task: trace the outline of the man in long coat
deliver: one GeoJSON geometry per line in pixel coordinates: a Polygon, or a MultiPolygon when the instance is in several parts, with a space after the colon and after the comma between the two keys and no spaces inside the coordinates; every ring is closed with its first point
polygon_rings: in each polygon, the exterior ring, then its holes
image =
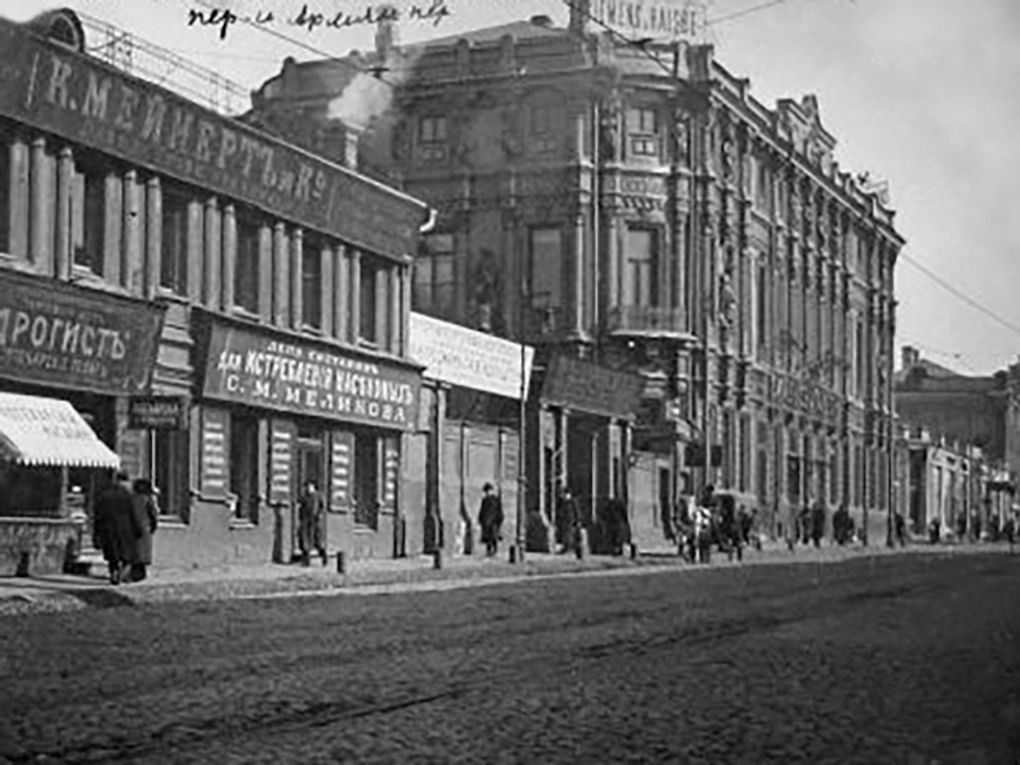
{"type": "Polygon", "coordinates": [[[504,514],[499,496],[494,493],[493,485],[486,483],[483,487],[483,497],[480,508],[478,518],[481,540],[485,546],[487,556],[492,557],[498,552],[498,543],[501,537],[501,527],[504,520],[504,514]]]}
{"type": "Polygon", "coordinates": [[[135,557],[127,581],[143,581],[147,576],[147,566],[151,565],[153,557],[153,536],[158,524],[159,509],[156,498],[156,490],[149,479],[141,478],[135,480],[132,486],[132,506],[134,517],[134,524],[137,534],[135,545],[135,557]]]}
{"type": "Polygon", "coordinates": [[[95,506],[94,531],[108,565],[110,582],[115,585],[120,584],[129,567],[135,562],[137,555],[136,541],[139,535],[139,530],[135,521],[130,488],[130,479],[126,473],[118,472],[113,483],[99,497],[95,506]]]}
{"type": "Polygon", "coordinates": [[[298,507],[298,543],[302,565],[308,566],[310,562],[310,554],[314,550],[318,553],[324,566],[327,564],[325,502],[314,480],[309,480],[306,484],[304,492],[299,500],[298,507]]]}

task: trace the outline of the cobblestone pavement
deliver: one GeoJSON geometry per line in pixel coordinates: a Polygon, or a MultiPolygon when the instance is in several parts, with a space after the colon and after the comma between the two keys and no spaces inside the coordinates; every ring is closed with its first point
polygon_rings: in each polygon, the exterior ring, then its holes
{"type": "Polygon", "coordinates": [[[34,615],[0,620],[0,762],[309,763],[611,763],[786,763],[1020,763],[1020,555],[913,555],[856,559],[840,564],[771,565],[518,581],[490,587],[379,596],[197,601],[34,615]]]}

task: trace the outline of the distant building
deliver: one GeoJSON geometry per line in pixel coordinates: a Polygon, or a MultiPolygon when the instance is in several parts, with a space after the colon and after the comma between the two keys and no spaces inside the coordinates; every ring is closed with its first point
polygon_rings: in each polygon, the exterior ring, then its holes
{"type": "MultiPolygon", "coordinates": [[[[131,476],[151,478],[161,492],[162,524],[155,538],[157,562],[182,565],[222,560],[289,560],[294,549],[296,498],[307,481],[314,481],[327,500],[329,548],[362,557],[402,554],[402,444],[417,429],[421,368],[408,357],[412,257],[429,210],[424,203],[91,57],[77,16],[62,10],[24,26],[0,19],[3,73],[0,89],[0,396],[14,393],[71,403],[131,476]]],[[[52,423],[35,431],[0,433],[0,516],[60,519],[79,509],[87,514],[110,473],[102,449],[90,456],[67,449],[65,430],[52,423]],[[53,464],[31,463],[29,449],[42,438],[53,464]]]]}
{"type": "Polygon", "coordinates": [[[556,488],[566,483],[593,522],[611,495],[627,498],[635,536],[642,547],[665,542],[677,497],[711,483],[757,509],[766,532],[779,533],[803,504],[848,505],[866,531],[871,510],[884,533],[892,489],[893,269],[902,243],[884,187],[839,168],[814,95],[766,106],[750,95],[749,83],[714,60],[711,46],[628,45],[588,27],[585,2],[573,3],[569,27],[558,28],[545,16],[404,47],[382,33],[376,51],[328,61],[285,62],[282,71],[256,91],[252,120],[338,154],[360,140],[364,164],[438,208],[438,219],[415,263],[414,308],[422,312],[536,345],[538,358],[529,401],[528,488],[529,524],[538,529],[556,526],[556,488]],[[633,373],[641,377],[635,393],[627,393],[633,373]]]}

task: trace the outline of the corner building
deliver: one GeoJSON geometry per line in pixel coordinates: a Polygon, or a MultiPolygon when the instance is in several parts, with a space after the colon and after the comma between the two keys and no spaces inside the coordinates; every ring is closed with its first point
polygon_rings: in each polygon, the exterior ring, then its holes
{"type": "MultiPolygon", "coordinates": [[[[750,95],[748,83],[715,60],[711,46],[629,46],[586,25],[586,3],[575,3],[568,28],[558,28],[545,16],[400,49],[391,48],[392,34],[380,33],[375,54],[359,55],[358,64],[410,72],[397,86],[393,130],[371,156],[388,158],[387,173],[438,210],[438,220],[415,264],[415,309],[536,345],[537,353],[530,405],[528,459],[529,521],[551,522],[554,484],[564,478],[591,509],[613,494],[626,495],[637,542],[646,549],[668,540],[670,509],[679,497],[712,483],[757,512],[764,532],[787,534],[794,514],[807,503],[849,507],[860,528],[885,534],[892,487],[891,375],[895,309],[893,271],[902,241],[881,185],[842,169],[834,158],[836,139],[824,128],[815,96],[765,106],[750,95]],[[639,395],[628,397],[624,373],[641,375],[639,395]]],[[[347,89],[349,62],[288,63],[255,97],[266,123],[300,119],[320,126],[329,120],[328,104],[347,89]]]]}
{"type": "MultiPolygon", "coordinates": [[[[306,482],[313,479],[328,501],[328,549],[362,557],[402,554],[404,520],[401,507],[402,441],[417,426],[420,368],[407,357],[412,258],[427,210],[424,204],[345,168],[297,148],[86,55],[83,29],[74,14],[63,10],[22,26],[0,19],[4,75],[0,90],[0,307],[29,322],[29,331],[8,333],[0,360],[0,389],[61,397],[93,415],[93,427],[131,476],[151,477],[160,490],[163,517],[154,541],[157,564],[290,560],[295,550],[296,499],[306,482]],[[70,316],[95,323],[94,341],[64,342],[30,328],[70,323],[70,316]],[[102,341],[112,331],[123,347],[106,349],[102,341]],[[53,368],[75,370],[75,374],[53,375],[53,368]]],[[[85,487],[87,511],[103,481],[85,487]]]]}

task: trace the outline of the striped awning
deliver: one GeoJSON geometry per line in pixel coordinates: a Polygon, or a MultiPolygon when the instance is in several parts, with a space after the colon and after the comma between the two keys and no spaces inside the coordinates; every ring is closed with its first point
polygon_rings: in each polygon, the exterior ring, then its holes
{"type": "Polygon", "coordinates": [[[120,464],[119,456],[102,443],[79,413],[67,401],[55,399],[0,392],[0,458],[30,466],[59,466],[104,468],[117,469],[120,464]]]}

